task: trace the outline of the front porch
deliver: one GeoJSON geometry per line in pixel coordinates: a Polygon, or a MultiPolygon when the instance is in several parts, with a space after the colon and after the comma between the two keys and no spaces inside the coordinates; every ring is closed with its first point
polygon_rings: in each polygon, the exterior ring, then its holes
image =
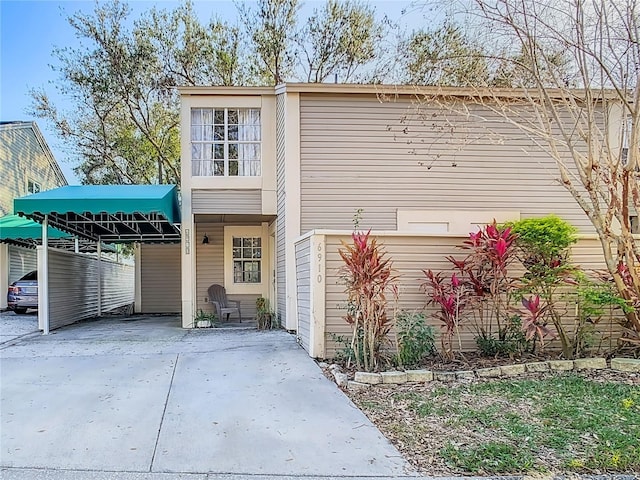
{"type": "Polygon", "coordinates": [[[219,318],[214,322],[218,325],[226,327],[255,325],[257,307],[256,300],[261,297],[267,299],[270,309],[275,312],[275,218],[253,215],[195,215],[192,231],[188,233],[184,229],[183,234],[190,237],[183,242],[182,260],[183,264],[183,301],[182,322],[183,328],[194,328],[194,318],[215,314],[216,310],[210,300],[207,290],[213,285],[219,285],[225,288],[228,299],[240,302],[242,322],[238,321],[236,314],[231,314],[228,322],[225,318],[219,318]],[[192,283],[192,288],[185,293],[185,284],[192,283]],[[192,306],[191,310],[185,308],[185,300],[192,306]]]}

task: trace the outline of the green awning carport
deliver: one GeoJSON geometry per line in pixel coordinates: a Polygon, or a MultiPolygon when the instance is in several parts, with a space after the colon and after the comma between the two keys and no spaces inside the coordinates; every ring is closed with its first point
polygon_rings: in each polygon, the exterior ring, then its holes
{"type": "Polygon", "coordinates": [[[81,237],[97,241],[112,242],[180,242],[180,212],[176,185],[83,185],[79,186],[66,186],[15,199],[13,211],[42,223],[46,217],[50,226],[81,237]]]}
{"type": "MultiPolygon", "coordinates": [[[[34,248],[42,243],[42,225],[29,219],[15,215],[8,215],[0,218],[0,243],[5,243],[30,248],[34,248]]],[[[96,246],[95,242],[84,239],[79,239],[67,233],[48,226],[48,240],[49,246],[66,250],[75,250],[79,252],[96,252],[96,246]]],[[[117,250],[114,246],[102,243],[102,251],[115,253],[117,250]]]]}
{"type": "MultiPolygon", "coordinates": [[[[14,199],[14,212],[41,223],[43,248],[38,260],[39,282],[39,324],[44,334],[49,334],[49,254],[48,227],[52,227],[95,242],[99,260],[101,256],[101,242],[114,243],[139,242],[148,243],[180,243],[180,212],[176,185],[83,185],[81,186],[66,186],[14,199]]],[[[101,264],[98,260],[98,269],[95,275],[97,279],[98,304],[97,315],[101,316],[101,264]]]]}
{"type": "MultiPolygon", "coordinates": [[[[32,220],[16,215],[8,215],[0,218],[0,242],[13,243],[23,245],[37,243],[42,237],[42,225],[32,220]]],[[[73,238],[70,234],[64,232],[51,227],[48,227],[48,235],[50,239],[73,238]]]]}

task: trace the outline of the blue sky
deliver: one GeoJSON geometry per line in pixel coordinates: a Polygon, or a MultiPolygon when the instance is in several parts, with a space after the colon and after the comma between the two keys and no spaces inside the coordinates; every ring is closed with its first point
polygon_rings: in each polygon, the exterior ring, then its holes
{"type": "MultiPolygon", "coordinates": [[[[96,4],[92,1],[0,0],[0,120],[38,120],[25,113],[30,104],[29,91],[35,88],[45,88],[53,100],[54,104],[64,106],[64,98],[54,95],[54,88],[50,84],[58,75],[49,67],[56,62],[52,54],[54,47],[79,46],[72,29],[65,18],[78,11],[90,13],[96,4]]],[[[195,0],[194,5],[201,18],[206,21],[214,14],[226,20],[235,21],[236,9],[233,2],[225,0],[195,0]]],[[[66,161],[64,147],[44,122],[40,120],[38,124],[70,184],[78,183],[72,171],[73,165],[66,161]]],[[[376,0],[370,1],[379,13],[387,14],[393,21],[400,18],[402,10],[412,3],[408,0],[376,0]]],[[[152,2],[139,0],[129,0],[129,5],[133,8],[133,18],[155,5],[161,8],[173,9],[180,2],[169,0],[152,2]]],[[[322,5],[324,1],[306,1],[302,14],[322,5]]],[[[412,12],[414,22],[416,12],[412,12]]]]}

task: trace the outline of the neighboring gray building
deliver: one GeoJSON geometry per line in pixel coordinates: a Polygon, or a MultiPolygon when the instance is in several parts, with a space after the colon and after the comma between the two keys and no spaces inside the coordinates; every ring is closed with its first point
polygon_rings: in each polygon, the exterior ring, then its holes
{"type": "Polygon", "coordinates": [[[14,122],[0,122],[0,178],[2,179],[0,187],[0,216],[8,215],[13,213],[13,199],[33,193],[67,185],[67,181],[39,129],[35,122],[18,121],[14,122]]]}
{"type": "MultiPolygon", "coordinates": [[[[13,214],[13,200],[16,198],[66,185],[67,181],[39,129],[35,122],[17,121],[2,121],[0,127],[0,217],[13,214]]],[[[29,271],[37,268],[36,250],[0,243],[0,308],[6,308],[6,293],[8,285],[29,271]]]]}

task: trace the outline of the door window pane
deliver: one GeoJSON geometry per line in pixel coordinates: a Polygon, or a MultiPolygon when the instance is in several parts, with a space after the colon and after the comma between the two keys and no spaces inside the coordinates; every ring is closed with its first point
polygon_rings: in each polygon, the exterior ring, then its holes
{"type": "Polygon", "coordinates": [[[233,237],[233,269],[234,283],[261,283],[261,259],[262,255],[261,248],[261,237],[233,237]]]}

